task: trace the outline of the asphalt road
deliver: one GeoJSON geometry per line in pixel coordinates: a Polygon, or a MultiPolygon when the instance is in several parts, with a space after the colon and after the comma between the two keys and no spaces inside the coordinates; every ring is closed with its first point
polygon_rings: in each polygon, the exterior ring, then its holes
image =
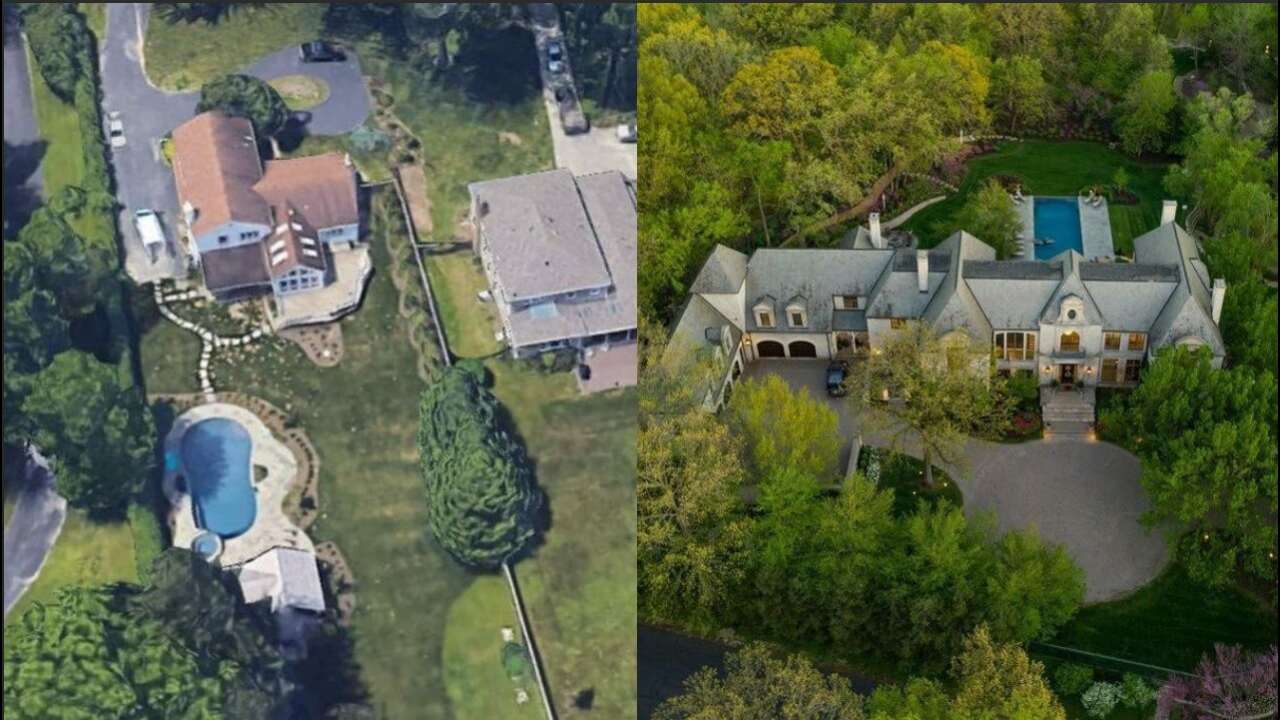
{"type": "MultiPolygon", "coordinates": [[[[111,152],[117,183],[117,195],[123,207],[120,219],[128,275],[139,283],[186,275],[187,262],[173,243],[180,214],[172,171],[163,161],[159,147],[160,139],[194,115],[199,92],[166,92],[151,85],[145,74],[141,49],[151,7],[145,3],[109,3],[106,37],[100,51],[105,112],[118,111],[125,128],[126,145],[111,152]],[[143,246],[131,220],[132,211],[142,208],[157,210],[171,242],[165,253],[153,261],[143,246]]],[[[299,116],[308,134],[325,135],[346,133],[358,127],[369,114],[370,102],[357,57],[349,53],[347,62],[303,64],[294,46],[267,56],[243,71],[267,81],[283,75],[304,73],[322,79],[331,87],[329,100],[299,116]]]]}
{"type": "MultiPolygon", "coordinates": [[[[638,720],[648,720],[663,700],[682,693],[684,681],[703,667],[712,667],[722,675],[725,665],[725,655],[735,649],[730,645],[670,631],[641,623],[638,628],[637,650],[638,672],[638,720]]],[[[840,673],[848,678],[855,691],[861,694],[871,694],[876,684],[866,678],[840,673]]]]}
{"type": "Polygon", "coordinates": [[[9,522],[5,528],[3,556],[4,616],[8,614],[36,577],[61,530],[66,514],[66,501],[53,490],[53,479],[46,460],[34,450],[25,470],[26,474],[9,522]]]}
{"type": "Polygon", "coordinates": [[[5,145],[5,166],[3,216],[7,235],[11,227],[14,232],[23,225],[40,202],[43,186],[40,165],[44,152],[44,143],[40,136],[34,113],[24,40],[16,24],[6,22],[3,31],[3,138],[5,145]]]}

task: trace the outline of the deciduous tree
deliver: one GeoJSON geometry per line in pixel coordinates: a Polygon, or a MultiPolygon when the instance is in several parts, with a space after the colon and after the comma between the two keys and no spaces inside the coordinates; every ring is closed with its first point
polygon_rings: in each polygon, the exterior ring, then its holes
{"type": "Polygon", "coordinates": [[[819,482],[833,478],[837,458],[843,441],[838,430],[838,416],[824,401],[813,397],[806,391],[793,391],[786,381],[774,374],[763,378],[739,382],[730,403],[730,423],[745,445],[750,466],[758,478],[767,477],[786,470],[802,473],[819,482]]]}
{"type": "Polygon", "coordinates": [[[1153,70],[1145,73],[1126,91],[1117,123],[1120,137],[1126,151],[1134,155],[1164,149],[1171,130],[1171,113],[1174,109],[1177,101],[1171,72],[1167,70],[1153,70]]]}
{"type": "Polygon", "coordinates": [[[284,128],[289,116],[288,107],[275,89],[263,80],[247,75],[227,75],[207,82],[201,89],[201,97],[196,109],[200,112],[220,110],[230,115],[248,119],[252,123],[255,134],[262,139],[275,135],[284,128]]]}
{"type": "Polygon", "coordinates": [[[1023,229],[1021,220],[1008,193],[995,178],[986,181],[978,191],[972,194],[959,215],[957,230],[964,230],[995,248],[998,258],[1008,259],[1019,245],[1019,236],[1023,229]]]}
{"type": "Polygon", "coordinates": [[[1231,718],[1235,720],[1263,720],[1277,716],[1277,674],[1279,669],[1276,645],[1260,653],[1250,653],[1237,646],[1217,644],[1212,656],[1206,654],[1193,677],[1174,676],[1162,687],[1157,697],[1156,720],[1200,720],[1204,718],[1231,718]]]}

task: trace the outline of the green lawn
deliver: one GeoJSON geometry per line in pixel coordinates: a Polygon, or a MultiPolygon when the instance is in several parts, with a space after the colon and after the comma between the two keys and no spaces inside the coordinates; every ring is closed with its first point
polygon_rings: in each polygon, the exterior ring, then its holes
{"type": "Polygon", "coordinates": [[[219,22],[169,23],[153,11],[147,27],[145,42],[145,68],[150,81],[163,90],[196,90],[207,81],[221,75],[234,73],[272,52],[322,36],[326,3],[304,3],[296,4],[270,3],[260,7],[245,5],[235,8],[219,22]]]}
{"type": "MultiPolygon", "coordinates": [[[[199,391],[197,374],[201,345],[199,338],[191,332],[180,328],[167,320],[162,319],[142,337],[140,345],[140,357],[148,393],[186,393],[199,391]]],[[[176,309],[179,314],[183,312],[180,304],[176,309]]]]}
{"type": "Polygon", "coordinates": [[[1162,201],[1166,196],[1161,183],[1168,165],[1139,162],[1101,144],[1081,141],[1063,141],[1027,140],[1002,143],[996,152],[974,158],[968,163],[968,172],[960,184],[960,192],[915,214],[903,227],[918,234],[922,247],[933,247],[959,228],[956,219],[969,193],[978,189],[986,178],[996,174],[1015,175],[1023,179],[1023,193],[1035,195],[1075,195],[1083,188],[1093,183],[1109,184],[1116,170],[1123,167],[1130,176],[1130,190],[1138,196],[1139,204],[1130,206],[1109,203],[1114,247],[1119,254],[1132,256],[1133,238],[1158,226],[1162,201]]]}
{"type": "Polygon", "coordinates": [[[508,678],[501,661],[502,641],[501,628],[505,626],[513,629],[517,642],[520,637],[519,625],[505,580],[500,574],[477,578],[449,609],[444,647],[446,684],[456,720],[487,720],[491,718],[510,718],[514,720],[541,720],[543,712],[536,681],[532,675],[519,684],[508,678]],[[527,703],[519,706],[515,701],[516,687],[523,687],[530,697],[527,703]]]}
{"type": "Polygon", "coordinates": [[[36,601],[50,601],[61,587],[71,585],[95,585],[120,581],[137,582],[132,533],[127,522],[97,523],[89,521],[81,511],[69,509],[61,532],[38,577],[5,619],[6,624],[13,621],[36,601]]]}
{"type": "Polygon", "coordinates": [[[63,102],[48,87],[38,69],[29,47],[27,57],[31,77],[34,109],[41,136],[46,144],[45,153],[41,160],[41,167],[45,197],[51,197],[67,185],[79,185],[85,173],[84,152],[78,117],[73,106],[63,102]]]}
{"type": "Polygon", "coordinates": [[[495,375],[495,392],[513,417],[535,465],[537,481],[550,500],[551,528],[534,555],[516,566],[557,707],[563,717],[571,715],[574,696],[582,690],[594,690],[593,715],[612,718],[635,717],[636,586],[635,449],[637,398],[634,391],[617,391],[586,397],[579,396],[573,376],[567,373],[545,376],[505,359],[489,363],[495,375]]]}
{"type": "MultiPolygon", "coordinates": [[[[540,94],[514,104],[481,103],[468,98],[462,90],[432,81],[424,74],[400,62],[389,62],[379,57],[362,54],[368,72],[382,77],[388,84],[387,89],[395,98],[394,113],[421,141],[435,240],[446,241],[455,234],[457,222],[464,217],[469,203],[467,184],[476,181],[551,169],[553,160],[549,126],[540,94]],[[502,140],[499,133],[509,133],[507,141],[502,140]],[[517,145],[510,138],[519,138],[517,145]]],[[[530,59],[537,61],[531,50],[530,59]]]]}
{"type": "Polygon", "coordinates": [[[460,249],[446,254],[432,255],[424,254],[424,260],[451,351],[459,357],[486,357],[498,351],[502,346],[493,337],[500,327],[493,302],[483,303],[476,298],[479,291],[487,289],[487,281],[478,263],[478,258],[468,249],[460,249]]]}
{"type": "Polygon", "coordinates": [[[1191,671],[1204,653],[1210,651],[1216,642],[1244,645],[1255,649],[1268,646],[1277,642],[1277,622],[1274,612],[1234,589],[1212,590],[1190,581],[1176,563],[1154,581],[1125,599],[1085,607],[1051,640],[1053,644],[1184,671],[1191,671]]]}

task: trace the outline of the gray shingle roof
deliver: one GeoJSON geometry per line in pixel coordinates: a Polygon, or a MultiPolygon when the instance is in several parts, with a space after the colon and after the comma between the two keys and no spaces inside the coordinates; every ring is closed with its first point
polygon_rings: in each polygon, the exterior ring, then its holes
{"type": "Polygon", "coordinates": [[[1213,323],[1211,315],[1211,290],[1206,285],[1206,278],[1192,266],[1200,260],[1195,238],[1175,223],[1169,223],[1135,238],[1135,258],[1142,263],[1176,264],[1178,268],[1180,281],[1154,321],[1149,332],[1152,348],[1173,343],[1186,336],[1195,336],[1205,342],[1218,357],[1226,353],[1219,327],[1213,323]]]}
{"type": "Polygon", "coordinates": [[[941,335],[956,329],[965,329],[972,337],[989,342],[992,330],[990,322],[967,284],[961,276],[961,265],[973,261],[995,260],[995,250],[965,232],[959,230],[938,246],[951,251],[952,264],[943,282],[922,315],[941,335]]]}
{"type": "MultiPolygon", "coordinates": [[[[801,295],[812,300],[808,303],[808,327],[796,331],[811,332],[828,330],[831,326],[832,298],[836,295],[868,295],[894,254],[892,250],[788,249],[759,249],[751,257],[747,265],[745,297],[749,309],[765,294],[774,298],[790,298],[801,295]]],[[[744,319],[750,332],[758,330],[753,312],[744,319]]],[[[766,329],[772,332],[784,332],[792,330],[779,321],[778,327],[766,329]]]]}
{"type": "Polygon", "coordinates": [[[737,292],[746,276],[748,255],[722,245],[717,245],[699,272],[690,290],[695,293],[720,294],[737,292]]]}
{"type": "Polygon", "coordinates": [[[508,301],[512,301],[608,286],[610,278],[574,176],[568,169],[544,172],[474,183],[468,186],[477,207],[477,221],[490,249],[496,273],[508,301]]]}
{"type": "Polygon", "coordinates": [[[962,275],[966,279],[1018,280],[1052,280],[1057,281],[1061,279],[1061,268],[1046,262],[1022,260],[1008,261],[975,261],[965,262],[962,275]]]}

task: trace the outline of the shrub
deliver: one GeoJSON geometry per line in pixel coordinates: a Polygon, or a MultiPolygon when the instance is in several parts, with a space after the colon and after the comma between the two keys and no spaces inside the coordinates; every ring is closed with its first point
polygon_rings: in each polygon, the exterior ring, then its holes
{"type": "Polygon", "coordinates": [[[1089,716],[1095,718],[1106,718],[1115,708],[1121,699],[1121,687],[1115,683],[1107,682],[1095,682],[1084,693],[1081,697],[1081,702],[1089,716]]]}
{"type": "Polygon", "coordinates": [[[1142,709],[1152,704],[1155,700],[1157,692],[1155,688],[1142,677],[1132,673],[1127,673],[1122,676],[1121,691],[1121,702],[1125,707],[1133,709],[1142,709]]]}
{"type": "Polygon", "coordinates": [[[73,103],[78,81],[89,73],[93,57],[86,58],[84,49],[97,47],[82,18],[63,3],[34,3],[23,6],[23,27],[40,73],[52,92],[64,102],[73,103]]]}
{"type": "Polygon", "coordinates": [[[512,681],[519,682],[530,672],[530,661],[526,650],[522,645],[512,642],[506,642],[502,649],[502,662],[506,673],[512,681]]]}
{"type": "Polygon", "coordinates": [[[1069,662],[1058,665],[1053,674],[1053,686],[1058,693],[1064,696],[1070,696],[1079,694],[1086,689],[1093,680],[1093,670],[1090,666],[1069,662]]]}
{"type": "Polygon", "coordinates": [[[131,532],[133,537],[136,568],[140,584],[145,585],[150,583],[154,560],[167,548],[163,531],[154,511],[147,505],[140,502],[134,502],[129,505],[127,513],[131,532]]]}
{"type": "Polygon", "coordinates": [[[265,138],[276,134],[285,127],[289,114],[287,106],[277,91],[267,83],[255,77],[244,75],[227,75],[208,82],[201,89],[201,96],[197,109],[197,113],[217,109],[234,116],[243,117],[249,120],[259,138],[265,138]]]}

